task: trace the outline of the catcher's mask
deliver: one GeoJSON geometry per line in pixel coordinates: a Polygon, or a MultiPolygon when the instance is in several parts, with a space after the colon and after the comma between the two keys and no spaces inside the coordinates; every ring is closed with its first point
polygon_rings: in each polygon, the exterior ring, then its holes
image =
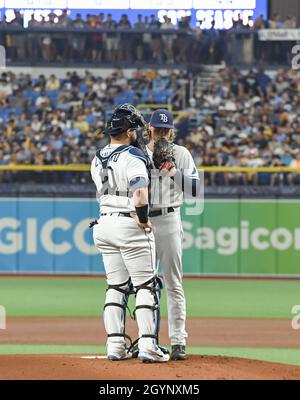
{"type": "Polygon", "coordinates": [[[106,125],[105,133],[110,134],[108,135],[114,136],[119,135],[128,130],[141,128],[146,126],[146,122],[141,114],[139,110],[137,110],[132,104],[126,103],[117,107],[108,121],[106,125]]]}

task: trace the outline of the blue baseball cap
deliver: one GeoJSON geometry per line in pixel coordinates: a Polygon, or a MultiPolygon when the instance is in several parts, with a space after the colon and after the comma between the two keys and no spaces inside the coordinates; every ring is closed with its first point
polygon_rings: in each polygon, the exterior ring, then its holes
{"type": "Polygon", "coordinates": [[[157,109],[152,115],[150,121],[150,125],[154,127],[160,128],[164,128],[173,129],[174,127],[173,120],[173,116],[171,112],[166,109],[157,109]]]}

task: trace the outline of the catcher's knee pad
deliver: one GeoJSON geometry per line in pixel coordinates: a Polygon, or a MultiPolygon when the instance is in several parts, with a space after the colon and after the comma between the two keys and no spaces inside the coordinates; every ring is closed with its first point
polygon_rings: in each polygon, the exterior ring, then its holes
{"type": "Polygon", "coordinates": [[[126,282],[118,285],[108,285],[106,292],[106,296],[104,308],[104,322],[107,335],[109,341],[113,342],[124,341],[127,337],[131,342],[131,340],[125,333],[126,310],[129,296],[132,292],[133,286],[130,279],[126,282]]]}
{"type": "Polygon", "coordinates": [[[163,286],[162,280],[156,276],[139,286],[135,287],[136,293],[136,306],[134,312],[134,316],[136,317],[139,329],[139,338],[146,338],[151,339],[157,346],[159,341],[158,337],[160,325],[160,292],[163,286]]]}

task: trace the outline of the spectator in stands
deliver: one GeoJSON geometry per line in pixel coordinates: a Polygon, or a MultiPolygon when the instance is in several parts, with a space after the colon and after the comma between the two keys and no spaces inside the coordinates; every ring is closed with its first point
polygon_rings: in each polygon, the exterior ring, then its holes
{"type": "MultiPolygon", "coordinates": [[[[277,165],[298,166],[300,159],[300,118],[298,117],[300,76],[293,71],[280,70],[277,75],[271,76],[260,70],[244,74],[228,69],[222,70],[206,89],[197,78],[197,73],[188,79],[184,72],[174,72],[162,75],[157,69],[146,71],[137,69],[129,78],[120,70],[115,71],[106,78],[100,78],[87,71],[81,76],[76,72],[68,73],[64,80],[40,75],[36,80],[24,74],[3,73],[1,76],[5,100],[0,111],[0,149],[3,153],[2,160],[18,163],[36,163],[36,159],[47,164],[54,164],[60,161],[62,151],[64,162],[77,159],[78,163],[89,162],[89,146],[95,148],[107,142],[108,138],[102,134],[104,123],[108,116],[108,111],[118,103],[120,94],[124,97],[121,101],[132,101],[133,95],[136,103],[157,102],[157,93],[166,93],[166,103],[172,104],[174,110],[183,111],[192,110],[193,118],[178,119],[178,140],[189,148],[201,165],[248,166],[252,167],[277,165]],[[49,89],[48,83],[54,79],[59,82],[58,89],[46,93],[44,89],[49,89]],[[187,84],[192,78],[194,83],[192,92],[187,84]],[[195,99],[188,106],[188,98],[193,95],[195,99]],[[6,84],[11,88],[7,92],[6,84]],[[39,153],[45,154],[38,157],[39,153]]],[[[248,178],[249,183],[259,184],[298,183],[299,174],[274,174],[271,179],[262,174],[241,174],[235,175],[220,173],[206,175],[206,179],[215,184],[244,184],[248,178]]],[[[15,175],[5,174],[2,180],[12,179],[15,175]]]]}
{"type": "MultiPolygon", "coordinates": [[[[193,30],[190,25],[190,16],[183,17],[178,23],[178,31],[169,35],[159,31],[160,25],[155,16],[151,16],[150,23],[147,16],[143,19],[140,15],[135,29],[147,29],[140,35],[131,31],[132,27],[127,16],[122,16],[120,23],[112,22],[112,15],[108,15],[104,26],[109,32],[93,32],[94,29],[103,27],[105,17],[103,13],[98,16],[88,13],[86,21],[78,13],[73,21],[65,9],[60,17],[53,12],[43,16],[42,21],[35,21],[33,14],[28,24],[29,29],[39,27],[48,29],[46,31],[34,32],[30,29],[24,36],[23,27],[23,21],[19,13],[15,12],[16,18],[8,24],[4,16],[3,27],[11,25],[20,28],[20,32],[12,31],[3,34],[7,52],[7,59],[16,62],[23,61],[29,62],[33,65],[37,62],[42,61],[49,63],[76,61],[89,63],[109,63],[125,60],[127,64],[132,64],[137,59],[142,62],[152,62],[161,63],[166,60],[169,64],[190,62],[195,63],[218,63],[224,60],[231,63],[240,62],[249,63],[251,51],[250,43],[254,33],[254,52],[257,60],[279,61],[283,63],[290,60],[290,54],[287,50],[287,44],[267,43],[257,40],[257,30],[264,28],[267,24],[261,15],[256,21],[250,35],[246,32],[240,14],[229,32],[214,29],[214,20],[211,29],[203,30],[198,26],[193,30]],[[70,32],[66,35],[54,28],[62,28],[66,30],[76,28],[82,32],[70,32]],[[116,31],[128,30],[130,35],[116,31]],[[126,46],[120,45],[126,42],[126,46]]],[[[274,28],[294,28],[296,24],[296,17],[288,17],[284,20],[278,15],[270,17],[270,26],[274,28]]],[[[168,19],[161,24],[167,29],[176,27],[171,25],[168,17],[164,17],[168,19]]]]}
{"type": "Polygon", "coordinates": [[[297,20],[295,16],[291,17],[292,16],[287,16],[284,22],[283,23],[283,28],[286,29],[293,29],[297,28],[297,20]]]}
{"type": "Polygon", "coordinates": [[[62,12],[61,16],[58,17],[58,21],[57,23],[59,27],[63,27],[66,28],[71,26],[72,24],[72,20],[69,15],[69,11],[66,9],[62,12]]]}
{"type": "Polygon", "coordinates": [[[254,23],[253,28],[253,29],[257,30],[262,29],[266,29],[267,27],[267,21],[265,21],[263,14],[260,14],[259,17],[257,17],[254,23]]]}
{"type": "Polygon", "coordinates": [[[149,30],[155,32],[151,32],[151,40],[150,44],[152,52],[152,59],[154,63],[162,63],[162,59],[161,40],[161,34],[156,30],[160,29],[161,23],[156,19],[155,15],[151,15],[149,25],[149,30]]]}
{"type": "Polygon", "coordinates": [[[48,110],[51,109],[51,102],[50,98],[46,95],[46,93],[42,91],[35,101],[35,105],[37,109],[37,111],[41,116],[41,112],[48,109],[48,110]]]}
{"type": "MultiPolygon", "coordinates": [[[[168,64],[174,64],[174,60],[173,45],[177,37],[176,34],[170,33],[166,34],[163,34],[162,36],[163,50],[167,65],[168,64]]],[[[164,16],[164,22],[161,24],[160,29],[165,30],[173,30],[177,27],[171,22],[171,18],[169,18],[166,16],[164,16]]]]}
{"type": "MultiPolygon", "coordinates": [[[[133,41],[134,37],[132,35],[128,35],[127,32],[125,32],[120,33],[119,54],[119,59],[123,61],[125,61],[129,63],[132,59],[132,51],[133,41]]],[[[130,30],[131,28],[131,24],[128,18],[127,14],[123,14],[120,20],[118,25],[118,29],[123,31],[130,30]]]]}
{"type": "Polygon", "coordinates": [[[111,31],[106,33],[106,42],[107,60],[110,62],[114,62],[118,60],[119,56],[118,52],[119,50],[119,46],[120,38],[119,33],[115,32],[117,28],[117,22],[113,20],[112,15],[113,14],[108,14],[107,19],[105,23],[105,28],[111,31]]]}
{"type": "MultiPolygon", "coordinates": [[[[84,52],[86,39],[85,35],[81,32],[77,33],[74,33],[71,43],[72,47],[71,56],[72,60],[74,57],[80,60],[84,60],[84,52]]],[[[79,29],[79,30],[85,28],[85,23],[80,13],[76,13],[76,19],[74,20],[72,24],[72,28],[79,29]]]]}
{"type": "Polygon", "coordinates": [[[26,38],[23,33],[22,30],[23,24],[23,20],[22,16],[19,11],[15,11],[15,17],[10,23],[10,25],[16,27],[14,28],[18,28],[19,32],[18,31],[14,33],[11,34],[12,45],[11,45],[13,52],[13,59],[15,60],[24,59],[25,57],[25,46],[26,38]]]}
{"type": "MultiPolygon", "coordinates": [[[[137,61],[141,61],[143,59],[144,55],[144,35],[141,35],[141,33],[138,33],[133,36],[132,40],[133,54],[135,54],[137,61]]],[[[143,20],[143,18],[142,14],[139,14],[137,18],[137,22],[135,22],[134,27],[134,29],[139,30],[143,30],[149,27],[147,26],[146,28],[146,24],[143,20]]]]}
{"type": "MultiPolygon", "coordinates": [[[[244,184],[244,186],[247,182],[247,174],[244,172],[230,172],[225,175],[226,177],[226,184],[244,184]]],[[[245,166],[243,162],[242,161],[242,155],[239,150],[236,147],[229,155],[229,156],[226,163],[226,167],[243,167],[245,166]]]]}
{"type": "Polygon", "coordinates": [[[270,29],[282,29],[284,25],[282,18],[279,14],[275,13],[270,17],[269,24],[270,29]]]}
{"type": "Polygon", "coordinates": [[[6,106],[7,104],[7,100],[10,95],[12,95],[13,92],[11,83],[6,80],[2,75],[2,79],[0,79],[0,105],[2,106],[6,106]]]}
{"type": "Polygon", "coordinates": [[[39,116],[35,114],[36,115],[33,115],[31,124],[31,128],[33,132],[38,132],[40,131],[42,127],[42,123],[39,119],[39,116]]]}
{"type": "MultiPolygon", "coordinates": [[[[299,183],[300,172],[293,172],[289,174],[288,175],[288,180],[289,184],[298,183],[299,183]]],[[[291,161],[290,166],[290,167],[295,168],[300,168],[300,152],[299,149],[296,155],[296,158],[291,161]]]]}
{"type": "MultiPolygon", "coordinates": [[[[52,35],[48,32],[43,32],[41,35],[41,46],[42,60],[48,63],[51,62],[54,58],[54,53],[53,40],[52,35]]],[[[52,21],[48,18],[50,17],[42,17],[42,24],[44,28],[52,28],[52,21]]]]}
{"type": "Polygon", "coordinates": [[[191,16],[186,16],[181,18],[178,23],[178,28],[181,32],[185,32],[187,34],[186,35],[181,34],[180,36],[179,34],[175,44],[176,51],[175,54],[176,61],[179,63],[186,63],[187,59],[187,56],[188,48],[190,44],[188,38],[188,33],[189,34],[191,38],[193,31],[190,25],[191,20],[191,16]]]}
{"type": "MultiPolygon", "coordinates": [[[[0,165],[7,165],[8,163],[8,157],[5,157],[3,150],[0,149],[0,165]]],[[[0,174],[0,178],[1,180],[1,176],[0,174]]]]}
{"type": "MultiPolygon", "coordinates": [[[[248,167],[254,168],[261,167],[264,165],[262,158],[260,156],[257,148],[252,148],[249,152],[248,167]]],[[[248,176],[249,181],[254,184],[257,185],[258,183],[258,173],[256,172],[250,172],[248,176]]]]}
{"type": "MultiPolygon", "coordinates": [[[[101,32],[95,32],[92,36],[92,61],[100,64],[103,59],[104,55],[104,34],[101,32]]],[[[105,28],[104,15],[105,14],[101,13],[96,18],[93,27],[95,29],[103,29],[105,28]]]]}
{"type": "Polygon", "coordinates": [[[143,33],[143,59],[147,62],[152,58],[151,55],[151,44],[152,36],[150,32],[149,31],[150,24],[149,23],[149,18],[150,17],[146,16],[144,18],[144,29],[147,31],[143,33]]]}
{"type": "MultiPolygon", "coordinates": [[[[30,61],[34,64],[39,56],[41,44],[41,34],[37,32],[33,32],[35,33],[27,33],[27,39],[26,44],[27,54],[30,61]]],[[[28,27],[29,29],[33,29],[41,25],[39,22],[35,20],[34,15],[33,13],[28,23],[28,27]]]]}
{"type": "Polygon", "coordinates": [[[58,90],[60,87],[60,83],[59,81],[54,74],[53,75],[52,73],[47,81],[46,86],[46,90],[53,91],[58,90]]]}

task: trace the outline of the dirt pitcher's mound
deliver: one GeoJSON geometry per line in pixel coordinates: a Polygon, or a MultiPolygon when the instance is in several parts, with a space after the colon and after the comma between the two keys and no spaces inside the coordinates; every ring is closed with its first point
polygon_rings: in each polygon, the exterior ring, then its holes
{"type": "Polygon", "coordinates": [[[191,356],[185,361],[173,361],[162,364],[144,364],[135,359],[117,362],[112,362],[105,359],[90,359],[82,358],[78,355],[11,355],[7,356],[0,356],[0,379],[52,379],[121,380],[143,379],[147,380],[180,379],[194,380],[211,379],[300,379],[300,367],[239,358],[207,356],[191,356]]]}

